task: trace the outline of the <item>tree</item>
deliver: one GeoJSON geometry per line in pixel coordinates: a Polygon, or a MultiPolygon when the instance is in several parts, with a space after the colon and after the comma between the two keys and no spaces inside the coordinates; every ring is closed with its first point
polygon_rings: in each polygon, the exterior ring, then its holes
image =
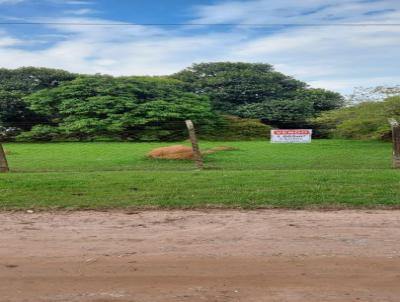
{"type": "Polygon", "coordinates": [[[32,111],[27,108],[27,104],[22,100],[22,95],[19,93],[0,90],[0,126],[5,129],[12,128],[17,128],[26,130],[31,128],[38,118],[32,111]]]}
{"type": "Polygon", "coordinates": [[[196,93],[209,96],[216,110],[225,114],[231,114],[246,118],[260,119],[265,123],[278,127],[302,127],[306,125],[309,118],[314,117],[321,112],[341,108],[344,104],[344,98],[339,94],[328,90],[308,88],[305,83],[275,71],[271,65],[267,64],[233,63],[225,63],[210,63],[196,64],[172,76],[185,82],[190,90],[196,93]]]}
{"type": "MultiPolygon", "coordinates": [[[[47,129],[63,138],[83,140],[105,137],[116,139],[139,140],[165,140],[178,139],[186,137],[184,119],[190,119],[203,125],[212,124],[217,117],[212,111],[209,99],[204,96],[198,96],[192,93],[182,91],[182,83],[178,80],[155,77],[127,77],[115,78],[108,76],[83,76],[52,89],[45,89],[25,98],[33,111],[45,117],[47,124],[54,127],[34,129],[40,137],[48,137],[43,132],[47,129]],[[53,131],[55,126],[57,132],[53,131]]],[[[27,138],[28,133],[22,137],[27,138]]]]}
{"type": "Polygon", "coordinates": [[[264,102],[267,100],[272,100],[292,98],[296,93],[297,90],[306,88],[306,84],[283,74],[275,71],[271,65],[267,64],[235,63],[222,62],[217,63],[210,63],[194,64],[193,66],[173,75],[173,77],[183,81],[187,84],[190,91],[200,94],[209,96],[215,109],[224,113],[234,113],[239,106],[248,104],[264,102]]]}
{"type": "Polygon", "coordinates": [[[316,114],[321,112],[326,111],[337,109],[343,107],[345,104],[345,99],[341,94],[327,90],[323,89],[315,89],[310,88],[306,89],[301,89],[297,91],[294,95],[293,99],[303,101],[311,104],[316,114]]]}
{"type": "Polygon", "coordinates": [[[0,68],[0,90],[11,92],[17,92],[23,95],[28,95],[39,90],[49,88],[55,87],[64,82],[73,80],[78,76],[63,70],[44,68],[24,67],[13,70],[0,68]]]}
{"type": "Polygon", "coordinates": [[[312,124],[310,124],[309,119],[316,117],[319,113],[339,108],[344,104],[344,99],[340,94],[320,89],[303,89],[297,91],[291,99],[283,99],[269,100],[259,103],[245,105],[238,107],[235,113],[239,116],[249,118],[256,118],[260,119],[267,124],[282,128],[291,128],[312,127],[312,124]]]}
{"type": "Polygon", "coordinates": [[[305,100],[292,99],[288,99],[284,100],[274,100],[258,103],[245,105],[238,108],[236,114],[242,117],[249,118],[254,118],[262,120],[265,124],[272,125],[276,127],[285,128],[303,127],[306,123],[307,119],[313,117],[315,114],[315,110],[313,107],[313,103],[305,100]]]}

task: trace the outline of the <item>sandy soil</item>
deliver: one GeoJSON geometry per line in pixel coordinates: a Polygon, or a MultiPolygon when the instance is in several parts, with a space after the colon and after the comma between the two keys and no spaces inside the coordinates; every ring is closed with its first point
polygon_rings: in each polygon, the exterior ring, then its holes
{"type": "Polygon", "coordinates": [[[288,211],[180,211],[164,212],[156,211],[125,213],[101,212],[41,213],[0,213],[0,302],[40,302],[45,301],[94,302],[222,301],[287,301],[291,302],[352,301],[400,301],[400,211],[348,211],[326,212],[288,211]]]}

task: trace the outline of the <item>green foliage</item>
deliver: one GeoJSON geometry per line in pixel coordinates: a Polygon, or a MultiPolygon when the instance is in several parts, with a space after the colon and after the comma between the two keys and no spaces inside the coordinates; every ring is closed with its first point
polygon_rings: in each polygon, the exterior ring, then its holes
{"type": "Polygon", "coordinates": [[[199,94],[204,94],[210,97],[215,109],[223,113],[228,113],[247,118],[260,119],[265,123],[279,127],[303,127],[308,119],[315,116],[320,112],[339,108],[344,105],[344,99],[340,94],[322,89],[309,89],[306,84],[283,74],[275,71],[271,65],[265,64],[235,63],[205,63],[197,64],[173,76],[188,84],[189,89],[199,94]]]}
{"type": "Polygon", "coordinates": [[[339,108],[344,105],[344,99],[340,94],[320,89],[303,89],[295,92],[292,99],[277,99],[264,101],[259,103],[249,104],[238,107],[235,113],[240,116],[248,118],[254,118],[261,119],[264,123],[283,128],[291,128],[312,127],[309,121],[312,118],[317,116],[320,112],[327,111],[339,108]]]}
{"type": "Polygon", "coordinates": [[[12,70],[1,68],[0,71],[0,90],[3,90],[11,92],[17,92],[23,95],[27,95],[36,91],[47,88],[56,87],[61,83],[67,81],[73,80],[77,75],[61,70],[44,68],[26,67],[17,69],[12,70]]]}
{"type": "Polygon", "coordinates": [[[321,89],[309,89],[306,84],[276,71],[268,64],[232,63],[231,62],[197,64],[170,77],[117,77],[99,75],[93,76],[80,76],[60,70],[28,67],[14,70],[0,69],[0,126],[7,130],[7,137],[12,138],[20,131],[24,132],[17,138],[31,140],[132,140],[136,141],[179,140],[187,136],[184,119],[190,119],[194,121],[200,133],[206,137],[228,137],[240,139],[249,139],[254,132],[254,138],[265,137],[259,133],[269,130],[268,126],[262,127],[256,120],[275,127],[304,127],[309,125],[308,121],[321,112],[338,108],[343,105],[343,99],[339,94],[321,89]],[[224,120],[220,114],[236,115],[254,121],[224,120]]]}
{"type": "Polygon", "coordinates": [[[73,80],[77,76],[68,72],[62,70],[43,68],[26,67],[13,70],[5,69],[0,69],[0,125],[8,129],[13,129],[12,133],[16,133],[20,130],[24,131],[29,130],[35,125],[43,121],[41,116],[29,109],[26,103],[24,102],[23,97],[42,89],[56,87],[62,83],[73,80]]]}
{"type": "Polygon", "coordinates": [[[314,123],[318,125],[325,134],[332,137],[336,137],[356,139],[381,139],[386,140],[391,137],[391,130],[388,121],[389,118],[400,118],[400,97],[390,97],[381,102],[365,102],[349,107],[324,113],[320,116],[312,121],[314,123]]]}
{"type": "Polygon", "coordinates": [[[32,114],[22,99],[22,95],[19,93],[0,90],[0,126],[5,127],[13,127],[24,128],[24,126],[28,124],[30,119],[32,119],[32,114]]]}
{"type": "Polygon", "coordinates": [[[235,63],[223,62],[218,63],[208,63],[196,64],[174,75],[174,77],[183,81],[188,84],[189,89],[195,93],[202,94],[209,96],[214,106],[214,108],[225,113],[233,113],[238,106],[246,104],[263,102],[267,99],[278,99],[292,97],[295,92],[299,89],[304,89],[307,84],[275,71],[271,65],[267,64],[235,63]]]}
{"type": "Polygon", "coordinates": [[[302,89],[297,91],[294,95],[293,99],[301,102],[305,102],[311,105],[315,113],[337,109],[342,107],[345,105],[345,101],[343,97],[338,93],[323,89],[313,89],[309,88],[307,89],[302,89]]]}
{"type": "Polygon", "coordinates": [[[117,139],[146,141],[161,140],[173,140],[182,139],[186,134],[184,120],[190,119],[197,123],[204,125],[212,125],[216,117],[213,112],[208,98],[183,91],[181,82],[173,79],[142,77],[129,77],[117,78],[106,76],[85,76],[63,84],[58,87],[51,89],[42,90],[26,98],[32,110],[45,118],[48,124],[58,127],[60,138],[66,138],[74,140],[92,140],[101,137],[107,137],[117,139]]]}
{"type": "Polygon", "coordinates": [[[201,138],[212,140],[224,140],[228,141],[245,140],[253,140],[266,139],[270,138],[270,132],[273,128],[264,124],[256,119],[246,119],[240,118],[236,116],[223,116],[223,119],[220,120],[216,129],[209,133],[201,136],[201,138]]]}
{"type": "Polygon", "coordinates": [[[17,136],[17,141],[29,142],[42,141],[50,141],[61,138],[60,137],[60,132],[58,128],[52,126],[46,125],[35,125],[29,132],[25,132],[17,136]]]}
{"type": "Polygon", "coordinates": [[[315,115],[315,109],[313,108],[313,104],[304,100],[272,100],[270,101],[242,106],[235,112],[240,116],[251,118],[257,118],[262,120],[263,122],[285,128],[286,127],[303,127],[307,119],[315,115]]]}

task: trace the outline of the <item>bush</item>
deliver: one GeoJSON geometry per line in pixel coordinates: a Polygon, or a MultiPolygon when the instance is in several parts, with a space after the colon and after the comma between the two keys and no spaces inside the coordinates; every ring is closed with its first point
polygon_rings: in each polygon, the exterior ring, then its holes
{"type": "Polygon", "coordinates": [[[13,141],[18,134],[21,133],[21,129],[14,127],[5,127],[0,125],[0,141],[13,141]]]}
{"type": "Polygon", "coordinates": [[[52,141],[57,140],[61,138],[61,134],[59,130],[55,127],[54,127],[47,125],[37,125],[32,128],[31,131],[22,133],[16,137],[17,141],[28,142],[41,141],[39,142],[52,141]]]}
{"type": "Polygon", "coordinates": [[[273,128],[262,123],[256,119],[245,119],[234,116],[223,116],[218,125],[217,130],[211,130],[210,132],[204,131],[200,131],[200,137],[204,139],[215,140],[249,140],[266,139],[270,138],[270,132],[273,128]]]}
{"type": "Polygon", "coordinates": [[[327,112],[315,119],[311,121],[319,126],[319,132],[329,137],[356,139],[372,139],[387,140],[391,138],[391,129],[387,119],[392,118],[400,119],[400,96],[388,98],[381,102],[367,102],[337,110],[327,112]]]}

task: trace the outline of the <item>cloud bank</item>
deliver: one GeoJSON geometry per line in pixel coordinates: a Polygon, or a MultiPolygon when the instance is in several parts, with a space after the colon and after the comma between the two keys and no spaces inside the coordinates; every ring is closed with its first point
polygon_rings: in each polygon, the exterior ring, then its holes
{"type": "MultiPolygon", "coordinates": [[[[84,73],[104,73],[116,75],[160,75],[173,73],[195,62],[226,61],[266,62],[275,65],[276,69],[306,81],[315,87],[329,88],[347,94],[356,86],[392,85],[400,82],[400,62],[398,52],[400,45],[400,25],[380,26],[375,24],[392,24],[400,21],[400,2],[391,0],[356,0],[342,1],[312,0],[308,1],[286,0],[282,1],[254,0],[250,1],[223,1],[213,5],[194,6],[190,8],[191,15],[187,23],[265,23],[340,24],[347,23],[366,24],[362,26],[282,26],[260,27],[236,26],[231,27],[215,26],[204,27],[188,26],[177,27],[147,26],[108,26],[48,25],[28,39],[20,33],[15,33],[6,29],[0,30],[0,66],[10,68],[25,66],[41,66],[64,69],[84,73]]],[[[113,23],[119,20],[91,17],[95,10],[91,1],[63,1],[69,4],[61,18],[35,16],[34,20],[79,23],[113,23]],[[70,5],[78,5],[74,11],[70,5]]],[[[23,0],[0,0],[0,4],[6,5],[17,4],[23,0]]]]}

